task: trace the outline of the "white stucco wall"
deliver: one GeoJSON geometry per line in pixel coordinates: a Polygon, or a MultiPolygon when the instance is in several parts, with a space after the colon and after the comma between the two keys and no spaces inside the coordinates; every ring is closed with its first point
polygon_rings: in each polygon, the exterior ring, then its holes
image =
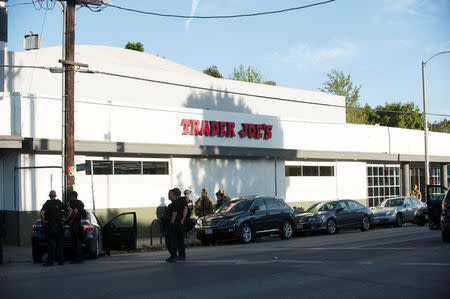
{"type": "MultiPolygon", "coordinates": [[[[160,81],[152,82],[114,77],[100,74],[77,73],[75,77],[75,97],[80,98],[88,98],[115,102],[160,105],[175,107],[184,107],[223,111],[291,117],[312,121],[317,120],[345,123],[345,98],[325,93],[236,81],[228,79],[218,79],[151,54],[113,47],[80,45],[75,48],[75,61],[89,64],[89,69],[160,81]],[[332,104],[340,107],[315,105],[310,103],[332,104]],[[170,85],[159,82],[176,83],[170,85]],[[271,98],[286,99],[280,101],[271,98]],[[223,92],[211,91],[218,90],[223,92]]],[[[7,69],[6,91],[36,94],[61,97],[61,75],[51,73],[47,70],[21,68],[23,69],[7,69]]],[[[9,54],[9,64],[54,67],[61,67],[57,60],[61,58],[61,47],[54,47],[9,54]]]]}

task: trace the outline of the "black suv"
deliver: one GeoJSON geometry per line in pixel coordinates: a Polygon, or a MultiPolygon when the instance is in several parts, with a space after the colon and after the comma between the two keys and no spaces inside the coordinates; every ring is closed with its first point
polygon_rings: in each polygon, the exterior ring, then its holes
{"type": "Polygon", "coordinates": [[[292,208],[285,203],[282,199],[274,197],[262,196],[248,196],[234,199],[223,205],[212,214],[206,216],[198,219],[195,229],[197,238],[201,241],[203,245],[207,245],[212,242],[230,239],[239,239],[244,243],[248,243],[254,240],[256,236],[267,235],[273,233],[279,233],[283,239],[288,239],[292,237],[294,230],[295,217],[292,208]]]}

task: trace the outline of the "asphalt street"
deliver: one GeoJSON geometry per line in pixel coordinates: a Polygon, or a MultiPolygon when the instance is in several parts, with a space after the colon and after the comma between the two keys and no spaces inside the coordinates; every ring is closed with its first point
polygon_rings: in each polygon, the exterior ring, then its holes
{"type": "Polygon", "coordinates": [[[440,231],[429,231],[427,227],[410,226],[399,228],[379,228],[363,232],[356,230],[342,231],[335,235],[311,234],[299,236],[288,240],[282,240],[276,236],[266,237],[248,245],[234,243],[187,249],[187,261],[169,264],[164,261],[168,256],[167,252],[152,252],[116,255],[87,261],[83,264],[75,265],[67,263],[63,266],[43,267],[39,264],[13,264],[0,267],[0,297],[5,298],[151,298],[348,298],[446,298],[450,292],[450,244],[441,242],[440,231]]]}

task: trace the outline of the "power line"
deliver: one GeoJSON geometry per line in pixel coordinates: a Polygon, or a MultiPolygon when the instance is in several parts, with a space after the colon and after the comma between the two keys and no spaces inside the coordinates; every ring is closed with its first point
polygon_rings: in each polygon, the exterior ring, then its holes
{"type": "Polygon", "coordinates": [[[244,14],[228,15],[206,16],[194,16],[186,15],[166,14],[147,11],[117,6],[118,5],[106,5],[102,7],[99,11],[103,10],[104,8],[109,7],[132,12],[137,13],[162,17],[166,17],[188,19],[226,19],[235,18],[252,17],[266,15],[283,13],[291,11],[299,10],[315,6],[326,4],[336,0],[328,0],[330,1],[325,1],[311,4],[307,5],[277,10],[252,13],[244,14]]]}
{"type": "MultiPolygon", "coordinates": [[[[369,110],[368,108],[362,107],[348,107],[344,105],[340,105],[324,103],[319,103],[293,99],[269,96],[239,92],[204,87],[173,82],[145,78],[108,72],[85,69],[79,69],[76,71],[80,73],[97,74],[130,79],[162,84],[174,86],[202,90],[213,92],[230,94],[234,95],[245,96],[289,102],[331,107],[356,110],[369,110]]],[[[55,67],[38,66],[16,65],[0,65],[0,67],[23,68],[31,68],[48,70],[53,73],[58,73],[62,72],[61,68],[55,67]]],[[[411,111],[381,110],[373,110],[376,111],[401,114],[413,114],[417,112],[411,111]]],[[[446,117],[450,117],[450,115],[448,114],[426,113],[428,115],[446,117]]]]}

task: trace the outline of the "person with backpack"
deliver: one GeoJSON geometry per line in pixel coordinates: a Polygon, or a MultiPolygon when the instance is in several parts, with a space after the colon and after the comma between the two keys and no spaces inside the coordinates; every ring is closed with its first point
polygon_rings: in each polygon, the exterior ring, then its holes
{"type": "Polygon", "coordinates": [[[47,261],[43,266],[53,266],[56,257],[59,266],[64,264],[64,223],[71,215],[72,209],[58,199],[56,199],[56,191],[52,190],[49,194],[50,199],[45,202],[40,212],[40,217],[45,228],[45,234],[48,244],[48,256],[47,261]],[[67,215],[65,218],[64,216],[67,211],[67,215]]]}
{"type": "Polygon", "coordinates": [[[73,248],[75,255],[75,259],[70,263],[78,264],[83,262],[83,254],[82,243],[84,235],[83,233],[83,229],[81,225],[81,219],[85,218],[85,214],[84,205],[82,201],[78,200],[78,193],[75,191],[71,191],[69,205],[73,212],[69,219],[70,225],[70,236],[72,243],[73,248]]]}

